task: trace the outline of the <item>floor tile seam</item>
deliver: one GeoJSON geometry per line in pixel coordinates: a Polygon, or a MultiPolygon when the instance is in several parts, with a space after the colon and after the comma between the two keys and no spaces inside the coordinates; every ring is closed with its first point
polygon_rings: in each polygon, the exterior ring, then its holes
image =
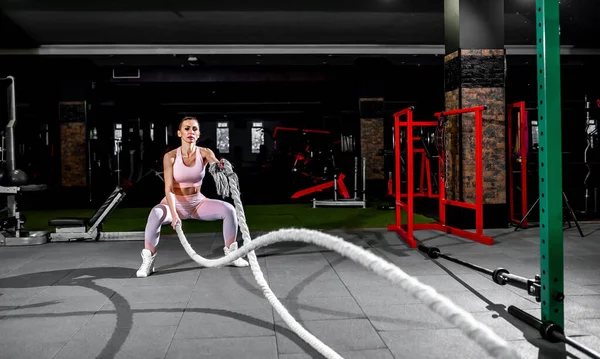
{"type": "Polygon", "coordinates": [[[600,314],[593,316],[583,316],[574,318],[565,316],[565,319],[575,323],[577,324],[576,320],[577,321],[582,320],[600,320],[600,314]]]}
{"type": "MultiPolygon", "coordinates": [[[[378,332],[385,333],[392,333],[413,332],[425,331],[429,332],[434,331],[439,331],[458,330],[462,332],[462,331],[458,325],[455,326],[443,327],[432,328],[434,327],[418,327],[414,328],[398,329],[385,329],[377,330],[378,332]]],[[[469,339],[466,337],[465,335],[465,339],[469,339]]],[[[448,323],[446,324],[450,324],[452,323],[448,323]]]]}
{"type": "MultiPolygon", "coordinates": [[[[338,322],[346,320],[346,321],[351,320],[368,319],[367,315],[363,313],[365,317],[360,317],[340,318],[329,318],[325,319],[321,318],[311,319],[306,319],[298,320],[298,323],[303,322],[301,323],[305,323],[312,322],[310,323],[319,322],[338,322]]],[[[279,323],[283,323],[283,321],[280,317],[280,319],[275,322],[279,323]]]]}
{"type": "MultiPolygon", "coordinates": [[[[538,337],[525,338],[513,339],[506,339],[506,341],[510,343],[515,342],[526,342],[534,346],[536,346],[530,342],[532,340],[541,341],[549,345],[562,345],[561,342],[553,343],[545,339],[541,335],[538,337]]],[[[590,337],[600,339],[600,337],[596,335],[590,334],[581,334],[577,335],[568,335],[569,338],[573,338],[576,342],[580,338],[586,338],[590,337]]],[[[565,348],[570,348],[579,352],[581,352],[576,348],[565,344],[565,348]]],[[[589,345],[584,345],[589,348],[589,345]]],[[[590,348],[594,350],[596,348],[590,348]]],[[[588,356],[584,356],[583,358],[588,356]]]]}
{"type": "MultiPolygon", "coordinates": [[[[277,332],[273,332],[273,334],[271,335],[245,335],[227,336],[229,335],[223,336],[223,335],[212,337],[184,337],[174,338],[172,341],[198,340],[209,340],[228,339],[251,338],[267,338],[276,337],[277,332]]],[[[168,348],[167,351],[168,353],[168,348]]]]}
{"type": "MultiPolygon", "coordinates": [[[[172,335],[164,355],[163,358],[164,359],[166,358],[174,340],[175,340],[175,336],[183,318],[187,310],[189,304],[193,295],[196,290],[196,286],[200,277],[203,272],[201,268],[192,286],[187,285],[184,287],[191,288],[191,290],[187,299],[188,300],[178,302],[176,303],[181,303],[183,306],[180,317],[176,325],[174,325],[175,329],[172,335]]],[[[213,241],[210,246],[214,245],[215,235],[217,234],[213,233],[213,241]]],[[[188,258],[189,260],[189,255],[188,258]]]]}
{"type": "MultiPolygon", "coordinates": [[[[176,329],[169,344],[163,358],[164,359],[166,358],[173,343],[177,341],[183,342],[184,341],[207,340],[213,340],[230,339],[253,338],[251,339],[260,338],[269,338],[273,337],[276,340],[276,333],[273,331],[273,335],[269,335],[243,336],[228,336],[208,337],[186,338],[175,338],[175,335],[177,331],[176,329]]],[[[277,345],[275,347],[278,353],[279,353],[277,345]]]]}
{"type": "MultiPolygon", "coordinates": [[[[390,349],[385,341],[377,330],[371,319],[368,316],[363,307],[354,295],[346,283],[342,279],[339,274],[339,273],[329,260],[325,258],[330,265],[332,269],[337,276],[339,280],[346,289],[351,297],[354,301],[370,325],[377,335],[384,347],[392,354],[392,350],[390,349]]],[[[369,246],[372,250],[376,250],[374,247],[370,245],[365,241],[369,246]]],[[[360,239],[364,240],[361,236],[360,239]]]]}
{"type": "MultiPolygon", "coordinates": [[[[390,353],[392,352],[382,340],[382,344],[378,346],[369,346],[359,349],[351,349],[341,350],[333,348],[329,345],[328,346],[332,350],[339,354],[339,352],[360,352],[370,350],[382,350],[387,349],[390,353]]],[[[280,352],[278,348],[278,356],[283,355],[297,355],[308,354],[305,352],[300,351],[296,352],[280,352]]],[[[320,356],[319,358],[325,358],[324,356],[320,356]]],[[[302,347],[298,349],[302,350],[302,347]]],[[[395,355],[394,358],[396,358],[395,355]]]]}
{"type": "MultiPolygon", "coordinates": [[[[277,354],[278,359],[279,357],[279,353],[280,353],[279,349],[280,345],[277,334],[277,328],[275,319],[276,315],[275,316],[276,311],[275,307],[269,303],[270,309],[271,309],[272,329],[274,334],[275,340],[275,347],[277,354]]],[[[268,260],[267,261],[265,257],[265,266],[266,274],[265,279],[267,282],[267,284],[270,284],[269,269],[268,260]]],[[[273,292],[273,293],[277,299],[281,302],[281,298],[278,297],[276,293],[273,292]]],[[[280,304],[283,306],[283,303],[280,304]]]]}
{"type": "MultiPolygon", "coordinates": [[[[279,318],[283,318],[271,304],[272,321],[273,327],[273,332],[277,334],[277,328],[276,313],[279,318]]],[[[277,300],[287,311],[287,307],[283,306],[282,300],[292,300],[298,297],[287,297],[289,296],[281,297],[279,296],[271,289],[277,300]]],[[[290,312],[290,315],[296,323],[298,323],[303,329],[307,331],[305,327],[298,318],[293,317],[290,312]]],[[[280,345],[279,341],[276,335],[275,339],[275,343],[278,355],[279,357],[280,351],[280,345]]],[[[322,251],[312,253],[320,253],[322,258],[325,260],[329,267],[333,269],[328,259],[324,256],[322,251]]],[[[267,283],[269,283],[268,277],[269,269],[268,261],[265,261],[265,266],[267,273],[267,283]]],[[[287,325],[287,323],[282,319],[279,323],[283,323],[287,325]]],[[[292,253],[286,253],[282,255],[295,255],[292,253]]],[[[294,336],[299,334],[293,333],[294,336]]],[[[302,281],[307,279],[305,277],[302,281]]]]}
{"type": "Polygon", "coordinates": [[[600,296],[600,293],[591,293],[587,294],[583,293],[585,294],[573,294],[567,295],[566,299],[567,298],[580,297],[595,297],[600,296]]]}
{"type": "MultiPolygon", "coordinates": [[[[60,278],[54,281],[52,284],[45,286],[45,288],[28,299],[24,304],[25,305],[35,298],[41,295],[45,292],[50,288],[53,287],[62,280],[64,279],[76,270],[80,268],[78,266],[78,268],[70,270],[69,272],[60,278]]],[[[21,307],[21,305],[19,305],[16,309],[22,308],[21,307]]],[[[113,296],[115,292],[113,289],[113,296]]],[[[111,298],[107,298],[108,301],[111,298]]]]}
{"type": "MultiPolygon", "coordinates": [[[[276,333],[275,315],[276,311],[275,307],[269,302],[270,311],[271,311],[272,328],[275,338],[275,348],[278,354],[279,352],[279,345],[276,333]]],[[[269,276],[270,271],[269,269],[268,262],[265,258],[264,265],[265,274],[264,272],[264,278],[269,288],[273,294],[280,302],[283,307],[281,300],[271,288],[270,284],[271,280],[269,276]]],[[[257,254],[257,263],[259,263],[258,259],[260,259],[257,254]]],[[[253,275],[253,277],[256,282],[256,279],[253,275]]],[[[267,298],[264,299],[268,302],[267,298]]],[[[262,292],[264,298],[264,291],[263,293],[262,292]]]]}
{"type": "MultiPolygon", "coordinates": [[[[166,350],[164,354],[163,359],[167,359],[166,358],[175,338],[175,337],[180,326],[184,316],[187,311],[189,305],[193,295],[195,293],[196,289],[196,285],[193,285],[186,301],[184,302],[177,302],[180,303],[185,303],[184,307],[181,313],[181,315],[176,325],[166,350]]],[[[202,270],[200,270],[198,275],[196,279],[196,284],[202,274],[202,270]]],[[[213,239],[213,243],[210,245],[214,244],[214,236],[213,239]]]]}
{"type": "MultiPolygon", "coordinates": [[[[52,359],[56,357],[73,339],[77,334],[83,330],[88,323],[95,317],[106,304],[108,302],[113,302],[110,300],[112,297],[116,292],[113,291],[113,293],[111,297],[107,297],[106,301],[100,305],[98,309],[94,310],[94,313],[89,316],[88,320],[85,321],[69,338],[61,347],[61,348],[57,350],[51,358],[52,359]]],[[[115,328],[116,330],[116,325],[115,328]]]]}
{"type": "MultiPolygon", "coordinates": [[[[334,271],[338,277],[338,279],[344,286],[348,292],[349,292],[348,288],[345,285],[339,276],[339,275],[333,266],[329,259],[324,256],[322,251],[314,252],[316,253],[320,253],[322,258],[326,261],[327,264],[329,265],[330,269],[334,271]]],[[[275,311],[274,307],[272,311],[273,315],[273,326],[275,333],[277,333],[276,328],[277,330],[277,322],[275,316],[276,309],[275,311]]],[[[299,319],[295,318],[294,319],[300,326],[306,330],[305,325],[301,325],[306,322],[308,321],[300,321],[299,319]]],[[[280,353],[280,349],[279,345],[280,345],[276,335],[276,346],[278,355],[278,357],[280,353]]],[[[279,298],[277,295],[277,299],[280,301],[286,299],[289,300],[294,298],[287,297],[279,298]]],[[[282,320],[278,322],[281,323],[285,323],[285,322],[281,316],[280,314],[279,316],[282,320]]],[[[268,262],[267,260],[265,265],[268,269],[268,262]]],[[[349,293],[354,300],[356,302],[356,298],[353,298],[351,293],[349,293]]],[[[385,341],[384,343],[382,339],[382,342],[385,346],[385,341]]],[[[322,268],[324,269],[328,266],[326,266],[322,268]]],[[[294,335],[298,335],[295,332],[294,335]]],[[[305,280],[307,279],[309,278],[305,278],[305,280]]],[[[363,310],[363,314],[365,314],[364,312],[363,310]]],[[[311,282],[313,281],[312,279],[311,282]]],[[[362,307],[361,310],[362,312],[362,307]]]]}
{"type": "MultiPolygon", "coordinates": [[[[332,318],[322,319],[324,318],[308,319],[298,320],[299,323],[320,322],[346,321],[353,320],[362,320],[369,319],[369,318],[365,313],[365,316],[352,317],[344,318],[332,318]]],[[[281,319],[279,319],[274,321],[274,323],[286,323],[281,319]]]]}
{"type": "MultiPolygon", "coordinates": [[[[342,299],[346,298],[350,298],[352,297],[354,299],[352,295],[338,295],[328,296],[314,295],[310,295],[308,296],[304,296],[303,299],[310,299],[317,298],[319,299],[324,298],[328,298],[332,299],[337,298],[342,299]]],[[[281,300],[286,300],[290,301],[294,300],[298,305],[297,300],[297,299],[302,297],[291,297],[290,296],[280,297],[276,297],[281,300]]]]}
{"type": "MultiPolygon", "coordinates": [[[[69,272],[62,277],[50,284],[45,286],[45,288],[40,291],[30,298],[28,299],[30,300],[45,292],[47,289],[55,285],[59,282],[64,279],[73,272],[78,269],[80,269],[83,264],[92,258],[92,256],[90,256],[78,266],[76,268],[69,270],[69,272]]],[[[12,269],[8,272],[2,275],[0,275],[0,278],[3,278],[8,274],[13,271],[30,263],[36,259],[40,257],[41,256],[36,256],[38,257],[33,258],[25,263],[24,263],[16,268],[12,269]]],[[[17,309],[21,307],[19,305],[17,309]]]]}
{"type": "Polygon", "coordinates": [[[11,269],[7,272],[1,275],[0,274],[0,278],[4,278],[9,274],[14,271],[17,270],[22,267],[25,266],[30,263],[42,256],[41,252],[39,255],[35,256],[24,263],[21,264],[16,267],[11,269]]]}

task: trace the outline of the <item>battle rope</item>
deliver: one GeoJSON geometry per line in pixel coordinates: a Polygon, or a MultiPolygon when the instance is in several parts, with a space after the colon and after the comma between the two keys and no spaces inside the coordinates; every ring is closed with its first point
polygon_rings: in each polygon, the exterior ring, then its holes
{"type": "Polygon", "coordinates": [[[244,245],[236,251],[218,259],[207,259],[197,254],[190,245],[179,224],[175,227],[178,237],[187,254],[202,267],[220,267],[228,264],[240,257],[247,256],[253,273],[266,298],[290,328],[302,339],[327,358],[342,359],[340,355],[306,330],[291,316],[272,291],[262,273],[254,250],[277,242],[294,241],[315,244],[333,250],[398,285],[415,298],[426,304],[428,308],[462,330],[462,332],[477,343],[495,358],[510,359],[519,358],[518,354],[501,338],[488,327],[478,321],[470,314],[445,297],[436,292],[435,289],[420,282],[415,278],[407,274],[398,267],[340,237],[332,236],[315,230],[303,229],[283,229],[271,232],[251,240],[239,192],[237,176],[233,171],[230,163],[225,161],[223,170],[218,169],[215,163],[208,168],[215,180],[218,193],[225,197],[231,195],[234,201],[244,245]]]}

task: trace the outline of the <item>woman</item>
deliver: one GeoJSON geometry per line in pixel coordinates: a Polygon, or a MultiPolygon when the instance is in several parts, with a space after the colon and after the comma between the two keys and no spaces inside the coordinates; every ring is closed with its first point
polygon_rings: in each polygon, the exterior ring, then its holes
{"type": "MultiPolygon", "coordinates": [[[[165,196],[161,202],[153,208],[150,212],[145,230],[145,246],[141,254],[143,261],[141,266],[137,272],[137,277],[146,277],[154,273],[154,263],[156,256],[156,248],[159,241],[161,226],[168,223],[175,229],[176,225],[183,219],[193,219],[209,221],[223,220],[224,251],[225,255],[238,249],[237,242],[238,223],[235,208],[227,202],[206,198],[201,192],[201,187],[206,171],[206,167],[213,163],[218,163],[220,167],[224,166],[215,156],[212,150],[196,146],[196,142],[200,136],[199,123],[195,117],[184,117],[180,123],[177,134],[181,139],[181,146],[165,154],[163,159],[165,191],[165,196]]],[[[230,264],[239,267],[245,267],[250,264],[241,257],[230,264]]]]}

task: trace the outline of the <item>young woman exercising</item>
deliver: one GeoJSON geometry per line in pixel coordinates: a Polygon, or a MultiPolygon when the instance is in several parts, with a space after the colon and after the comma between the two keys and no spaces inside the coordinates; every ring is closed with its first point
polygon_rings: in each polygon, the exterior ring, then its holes
{"type": "MultiPolygon", "coordinates": [[[[170,223],[173,228],[184,219],[192,219],[208,221],[223,220],[224,251],[225,255],[238,249],[237,242],[238,222],[234,206],[224,201],[206,198],[201,192],[201,187],[206,171],[206,167],[213,163],[223,164],[215,156],[212,150],[196,146],[196,142],[200,136],[199,123],[195,117],[184,117],[180,123],[177,134],[181,139],[181,146],[165,154],[163,159],[165,191],[165,196],[160,203],[152,208],[149,214],[145,230],[145,247],[141,253],[143,261],[137,273],[137,277],[146,277],[154,273],[154,263],[162,225],[170,223]]],[[[250,264],[241,257],[230,264],[239,267],[246,267],[250,264]]]]}

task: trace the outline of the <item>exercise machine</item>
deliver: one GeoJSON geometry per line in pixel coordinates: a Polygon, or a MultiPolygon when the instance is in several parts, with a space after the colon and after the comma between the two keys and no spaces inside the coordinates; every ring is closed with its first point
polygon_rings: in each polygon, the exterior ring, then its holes
{"type": "Polygon", "coordinates": [[[351,200],[350,195],[344,182],[346,175],[342,172],[337,171],[334,152],[339,148],[340,152],[353,152],[355,143],[353,136],[341,135],[339,139],[334,139],[330,131],[317,129],[302,129],[294,127],[288,127],[276,126],[273,131],[274,151],[276,155],[273,162],[262,166],[273,168],[277,166],[285,167],[290,166],[289,178],[285,175],[278,177],[290,181],[293,188],[290,199],[297,199],[329,189],[335,188],[336,194],[347,200],[351,200]]]}
{"type": "Polygon", "coordinates": [[[366,158],[362,157],[361,165],[362,189],[360,198],[358,195],[358,158],[355,156],[354,167],[354,198],[349,198],[339,199],[337,195],[338,189],[338,181],[337,174],[333,181],[334,197],[332,200],[318,200],[313,197],[313,208],[329,206],[350,207],[359,207],[366,208],[366,158]]]}
{"type": "Polygon", "coordinates": [[[586,113],[585,125],[586,147],[584,151],[584,161],[587,171],[584,181],[585,193],[585,198],[583,215],[598,214],[598,187],[593,187],[593,201],[590,192],[590,177],[592,177],[592,170],[590,164],[590,157],[594,157],[596,161],[598,160],[599,136],[597,125],[598,119],[590,115],[591,110],[595,107],[596,111],[600,108],[600,99],[595,101],[592,105],[586,93],[584,101],[586,113]],[[594,151],[594,156],[589,152],[594,151]],[[592,205],[589,204],[592,200],[592,205]]]}
{"type": "Polygon", "coordinates": [[[9,103],[8,120],[3,138],[2,161],[2,181],[3,185],[0,186],[0,194],[6,195],[7,207],[6,205],[7,216],[0,218],[0,245],[6,246],[38,245],[48,243],[48,231],[29,231],[25,228],[26,218],[18,209],[17,196],[25,193],[41,191],[45,190],[47,186],[43,185],[28,185],[26,173],[16,168],[15,151],[15,137],[14,132],[16,124],[16,100],[15,81],[14,77],[10,76],[1,80],[10,80],[8,95],[9,103]]]}
{"type": "Polygon", "coordinates": [[[50,233],[50,240],[56,242],[78,240],[93,240],[98,241],[102,230],[102,226],[105,220],[123,199],[126,195],[125,189],[121,186],[117,186],[108,197],[102,205],[90,218],[78,217],[67,217],[52,219],[48,221],[49,226],[55,227],[55,232],[50,233]]]}
{"type": "Polygon", "coordinates": [[[114,123],[113,126],[113,155],[115,159],[115,169],[113,170],[116,174],[116,182],[118,186],[121,182],[122,176],[121,171],[122,173],[121,164],[121,154],[123,150],[123,128],[122,123],[114,123]]]}
{"type": "Polygon", "coordinates": [[[351,199],[344,181],[347,175],[337,169],[335,157],[332,149],[324,150],[320,149],[314,150],[307,145],[305,154],[299,153],[296,161],[293,166],[292,172],[297,174],[298,176],[295,180],[303,177],[312,181],[312,186],[297,191],[292,194],[291,198],[296,199],[332,188],[334,188],[337,196],[337,191],[345,199],[351,199]],[[304,171],[298,169],[298,161],[303,161],[304,171]]]}
{"type": "Polygon", "coordinates": [[[437,230],[488,245],[494,244],[493,238],[483,235],[483,171],[482,148],[483,131],[482,126],[482,114],[487,106],[482,106],[439,112],[435,114],[437,121],[425,122],[419,122],[413,121],[414,106],[394,113],[396,143],[400,143],[400,127],[406,127],[407,161],[408,182],[407,191],[407,201],[403,203],[400,185],[401,174],[399,165],[401,154],[400,146],[396,146],[396,180],[395,207],[396,212],[395,223],[388,225],[388,230],[397,232],[402,239],[412,248],[417,248],[417,243],[414,237],[414,230],[437,230]],[[475,169],[476,194],[475,203],[446,199],[446,187],[445,126],[448,116],[465,114],[473,112],[475,120],[475,169]],[[439,214],[439,223],[414,224],[414,179],[412,174],[414,170],[414,142],[414,126],[436,126],[436,147],[438,151],[438,174],[439,192],[438,196],[439,214]],[[476,219],[476,225],[475,232],[448,226],[446,222],[446,209],[448,205],[474,210],[476,219]],[[401,223],[402,210],[407,211],[408,220],[406,225],[401,223]],[[405,116],[407,120],[402,120],[405,116]]]}

